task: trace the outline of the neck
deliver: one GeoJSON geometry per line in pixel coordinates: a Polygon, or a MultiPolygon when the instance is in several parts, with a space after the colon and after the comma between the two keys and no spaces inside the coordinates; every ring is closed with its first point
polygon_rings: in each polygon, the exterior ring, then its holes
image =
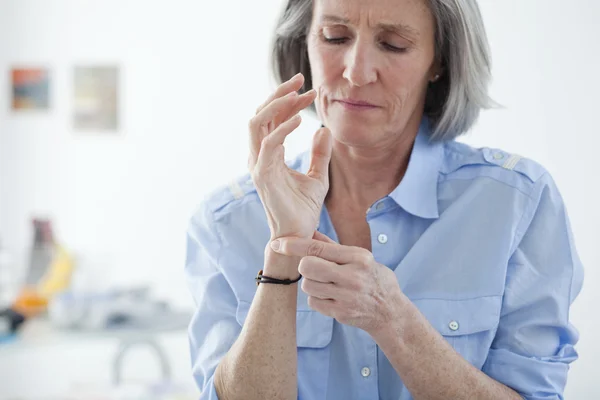
{"type": "Polygon", "coordinates": [[[379,144],[375,147],[363,148],[351,147],[335,140],[330,165],[330,187],[326,201],[328,208],[331,202],[363,212],[376,201],[392,192],[400,183],[407,169],[414,142],[418,132],[419,126],[406,128],[404,132],[393,139],[393,141],[379,144]]]}

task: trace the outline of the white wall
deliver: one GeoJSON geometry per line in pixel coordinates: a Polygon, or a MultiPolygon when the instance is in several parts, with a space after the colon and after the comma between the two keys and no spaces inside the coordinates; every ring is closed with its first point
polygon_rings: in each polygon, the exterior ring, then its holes
{"type": "MultiPolygon", "coordinates": [[[[0,0],[0,133],[0,236],[12,249],[23,250],[30,241],[28,219],[34,213],[50,214],[55,220],[58,235],[69,247],[93,260],[108,260],[102,268],[104,283],[150,282],[159,293],[179,304],[192,305],[182,275],[184,256],[184,231],[191,212],[205,193],[246,170],[246,121],[272,89],[268,72],[268,49],[270,33],[283,0],[241,1],[172,1],[168,2],[121,0],[0,0]],[[123,68],[122,127],[119,136],[79,135],[71,131],[71,85],[73,64],[117,63],[123,68]],[[52,69],[52,110],[49,114],[12,115],[8,102],[8,69],[12,64],[45,64],[52,69]]],[[[600,386],[594,378],[600,345],[595,339],[600,328],[598,313],[600,277],[596,267],[600,261],[597,239],[600,223],[596,152],[598,130],[593,118],[597,115],[600,61],[598,53],[600,2],[593,0],[506,0],[502,1],[480,0],[495,61],[493,95],[506,109],[486,112],[467,143],[499,147],[533,158],[546,166],[557,180],[568,206],[581,257],[587,268],[584,290],[573,309],[571,317],[581,331],[580,360],[573,365],[567,398],[588,399],[600,398],[600,386]]],[[[288,146],[291,155],[306,147],[318,122],[307,120],[288,146]]]]}

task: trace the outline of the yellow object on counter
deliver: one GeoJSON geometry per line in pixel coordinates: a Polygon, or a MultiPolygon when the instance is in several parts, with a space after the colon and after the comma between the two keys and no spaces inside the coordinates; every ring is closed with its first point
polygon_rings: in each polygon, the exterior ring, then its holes
{"type": "Polygon", "coordinates": [[[23,288],[17,297],[12,307],[14,310],[28,317],[38,315],[45,311],[51,298],[69,287],[74,268],[74,258],[61,246],[56,244],[54,255],[47,271],[37,285],[23,288]]]}
{"type": "Polygon", "coordinates": [[[37,290],[41,297],[48,299],[68,288],[70,284],[72,275],[74,268],[74,261],[72,256],[67,252],[65,248],[59,245],[56,245],[55,250],[56,252],[50,265],[48,270],[37,287],[37,290]]]}

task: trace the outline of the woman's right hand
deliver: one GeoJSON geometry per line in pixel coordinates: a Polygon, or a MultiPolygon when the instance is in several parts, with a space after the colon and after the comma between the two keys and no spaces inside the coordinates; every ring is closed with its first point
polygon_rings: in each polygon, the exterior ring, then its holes
{"type": "Polygon", "coordinates": [[[289,168],[285,162],[283,143],[286,137],[300,125],[301,120],[299,112],[310,105],[316,99],[316,92],[312,90],[300,95],[296,92],[303,86],[304,77],[300,74],[280,85],[277,89],[257,111],[255,116],[249,121],[250,144],[249,169],[255,186],[265,209],[271,233],[271,240],[283,236],[312,237],[318,223],[322,206],[329,187],[329,175],[328,171],[333,139],[327,128],[321,128],[314,134],[311,156],[311,165],[306,175],[289,168]]]}

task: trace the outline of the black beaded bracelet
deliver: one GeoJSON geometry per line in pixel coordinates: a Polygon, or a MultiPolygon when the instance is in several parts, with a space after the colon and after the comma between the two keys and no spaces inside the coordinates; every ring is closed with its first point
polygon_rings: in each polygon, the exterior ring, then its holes
{"type": "Polygon", "coordinates": [[[302,277],[301,273],[298,278],[294,280],[289,279],[285,279],[283,280],[266,276],[263,275],[263,270],[260,270],[257,275],[255,279],[257,286],[261,283],[274,284],[290,285],[299,281],[302,277]]]}

